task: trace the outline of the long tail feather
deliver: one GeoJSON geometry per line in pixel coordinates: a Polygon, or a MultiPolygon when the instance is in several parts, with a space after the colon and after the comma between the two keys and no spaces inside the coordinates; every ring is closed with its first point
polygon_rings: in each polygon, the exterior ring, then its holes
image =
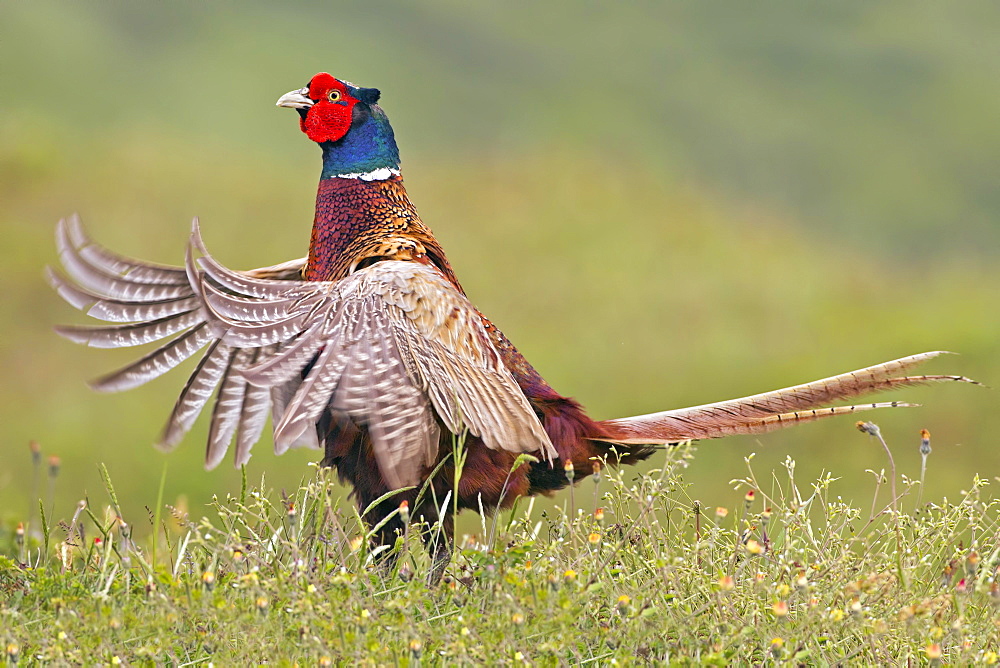
{"type": "Polygon", "coordinates": [[[943,353],[936,351],[910,356],[851,372],[787,388],[727,401],[639,416],[604,421],[599,423],[606,435],[594,439],[630,445],[665,443],[691,439],[703,439],[739,434],[760,433],[807,421],[864,410],[913,405],[897,402],[892,402],[823,408],[824,404],[880,391],[928,383],[950,381],[979,384],[963,376],[941,375],[895,376],[943,353]]]}

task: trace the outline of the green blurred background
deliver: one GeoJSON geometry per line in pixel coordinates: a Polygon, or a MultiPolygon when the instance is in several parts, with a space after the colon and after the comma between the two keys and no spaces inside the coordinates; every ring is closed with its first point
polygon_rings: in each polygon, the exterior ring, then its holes
{"type": "MultiPolygon", "coordinates": [[[[44,284],[41,267],[56,260],[51,235],[56,219],[77,211],[98,241],[127,254],[173,264],[181,262],[191,217],[199,214],[208,246],[229,266],[246,269],[303,255],[308,241],[320,153],[298,132],[296,114],[273,107],[277,97],[322,70],[381,90],[402,151],[409,193],[443,243],[473,301],[499,325],[558,390],[581,400],[597,419],[636,414],[765,391],[928,349],[961,351],[928,367],[1000,384],[1000,186],[1000,6],[993,2],[909,3],[588,3],[347,2],[343,3],[79,3],[38,1],[0,6],[0,206],[2,283],[0,508],[6,521],[25,517],[31,493],[29,439],[63,460],[55,501],[56,517],[68,516],[85,492],[103,500],[97,464],[105,462],[127,510],[153,505],[161,472],[167,467],[166,500],[201,512],[212,494],[238,489],[240,473],[227,464],[212,472],[202,470],[203,424],[171,455],[150,448],[191,365],[136,391],[108,396],[91,393],[83,381],[131,360],[136,351],[94,351],[58,339],[52,325],[82,320],[44,284]]],[[[910,390],[898,395],[925,407],[874,414],[894,449],[901,473],[919,475],[918,429],[932,430],[934,446],[925,500],[955,495],[974,475],[998,475],[995,435],[1000,429],[996,392],[958,385],[910,390]]],[[[686,476],[705,505],[731,505],[743,496],[729,486],[752,451],[762,479],[787,455],[797,458],[800,482],[832,469],[844,497],[865,504],[884,454],[846,418],[766,436],[703,443],[686,476]]],[[[292,489],[318,454],[300,450],[276,459],[263,441],[249,467],[251,480],[266,472],[271,486],[292,489]]]]}

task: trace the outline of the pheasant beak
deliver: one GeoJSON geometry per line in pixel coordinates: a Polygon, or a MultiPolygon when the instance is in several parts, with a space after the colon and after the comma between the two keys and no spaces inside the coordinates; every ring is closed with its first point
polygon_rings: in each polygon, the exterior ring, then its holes
{"type": "Polygon", "coordinates": [[[303,110],[309,109],[315,102],[308,97],[308,86],[303,88],[291,91],[285,94],[278,99],[276,106],[292,108],[303,110]]]}

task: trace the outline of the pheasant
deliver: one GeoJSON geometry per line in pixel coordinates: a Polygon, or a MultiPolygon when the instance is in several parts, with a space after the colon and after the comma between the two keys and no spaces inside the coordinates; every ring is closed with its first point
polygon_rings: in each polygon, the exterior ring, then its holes
{"type": "MultiPolygon", "coordinates": [[[[408,198],[400,172],[399,154],[390,123],[378,103],[381,92],[319,73],[306,86],[283,95],[276,105],[298,110],[301,130],[321,148],[323,161],[308,257],[265,268],[233,272],[207,252],[195,220],[183,267],[157,265],[120,256],[89,240],[75,216],[58,224],[56,237],[60,260],[69,276],[48,268],[48,281],[70,305],[112,325],[57,327],[62,337],[94,347],[111,348],[169,340],[139,360],[91,383],[99,391],[121,391],[139,386],[200,352],[200,359],[178,398],[157,445],[168,449],[177,445],[214,394],[205,462],[209,469],[220,463],[233,440],[235,465],[246,464],[270,414],[276,454],[298,445],[324,449],[323,465],[335,468],[374,527],[376,543],[391,545],[403,524],[400,501],[451,536],[454,514],[464,509],[495,511],[509,506],[520,496],[551,493],[570,484],[569,470],[590,472],[596,463],[629,464],[645,459],[660,446],[685,440],[764,432],[825,417],[906,404],[893,402],[827,407],[832,402],[872,392],[937,381],[974,381],[953,375],[907,375],[912,368],[940,353],[923,353],[793,387],[717,403],[603,421],[591,419],[578,402],[555,391],[492,322],[469,301],[441,247],[408,198]],[[464,441],[464,464],[455,488],[454,442],[464,441]]],[[[448,538],[435,541],[432,554],[437,575],[451,557],[448,538]]]]}

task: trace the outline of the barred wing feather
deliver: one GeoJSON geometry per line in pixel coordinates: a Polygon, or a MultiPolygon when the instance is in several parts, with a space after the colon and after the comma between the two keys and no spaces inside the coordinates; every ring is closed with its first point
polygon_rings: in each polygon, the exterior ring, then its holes
{"type": "MultiPolygon", "coordinates": [[[[78,218],[74,216],[56,225],[56,245],[66,275],[47,267],[46,275],[51,285],[68,303],[90,316],[114,324],[94,327],[72,326],[57,327],[56,332],[75,342],[99,348],[114,348],[160,342],[160,346],[136,362],[92,382],[93,387],[101,391],[120,391],[140,386],[201,352],[199,362],[181,391],[157,445],[168,450],[179,443],[215,394],[206,463],[210,469],[220,462],[232,440],[236,439],[235,463],[242,466],[249,458],[250,446],[258,440],[266,421],[272,392],[246,384],[236,368],[275,353],[274,347],[233,346],[222,343],[203,303],[199,276],[190,274],[189,267],[174,267],[130,259],[101,247],[86,236],[78,218]]],[[[290,281],[300,278],[305,258],[241,274],[260,282],[288,285],[290,281]]],[[[302,444],[319,446],[315,434],[302,438],[302,444]]]]}
{"type": "MultiPolygon", "coordinates": [[[[441,426],[458,435],[466,431],[481,438],[487,447],[515,452],[537,452],[550,459],[555,457],[554,449],[537,416],[492,345],[477,310],[435,268],[418,263],[386,260],[361,269],[339,282],[291,282],[284,291],[227,270],[206,254],[195,262],[203,274],[205,304],[224,344],[243,347],[284,341],[282,350],[241,371],[249,383],[272,387],[297,376],[307,364],[309,369],[275,426],[275,442],[278,452],[311,430],[324,410],[330,409],[367,427],[383,475],[393,487],[414,484],[437,456],[441,426]]],[[[192,244],[203,249],[196,236],[192,244]]]]}
{"type": "Polygon", "coordinates": [[[487,447],[515,452],[535,452],[550,460],[556,456],[547,434],[491,342],[477,310],[433,267],[413,262],[385,261],[373,264],[336,283],[301,281],[304,259],[246,272],[229,271],[207,253],[195,222],[184,268],[159,265],[119,256],[89,240],[75,216],[57,225],[58,254],[68,276],[48,269],[49,282],[66,301],[88,315],[114,324],[96,327],[62,326],[56,331],[77,343],[108,348],[159,342],[160,346],[139,360],[94,382],[95,388],[108,392],[130,389],[159,376],[197,354],[201,357],[179,396],[158,445],[175,447],[214,396],[205,465],[216,467],[235,439],[235,463],[245,464],[271,413],[276,453],[301,445],[320,447],[315,425],[327,409],[367,427],[383,477],[395,488],[415,483],[437,457],[441,430],[478,435],[487,447]]]}

